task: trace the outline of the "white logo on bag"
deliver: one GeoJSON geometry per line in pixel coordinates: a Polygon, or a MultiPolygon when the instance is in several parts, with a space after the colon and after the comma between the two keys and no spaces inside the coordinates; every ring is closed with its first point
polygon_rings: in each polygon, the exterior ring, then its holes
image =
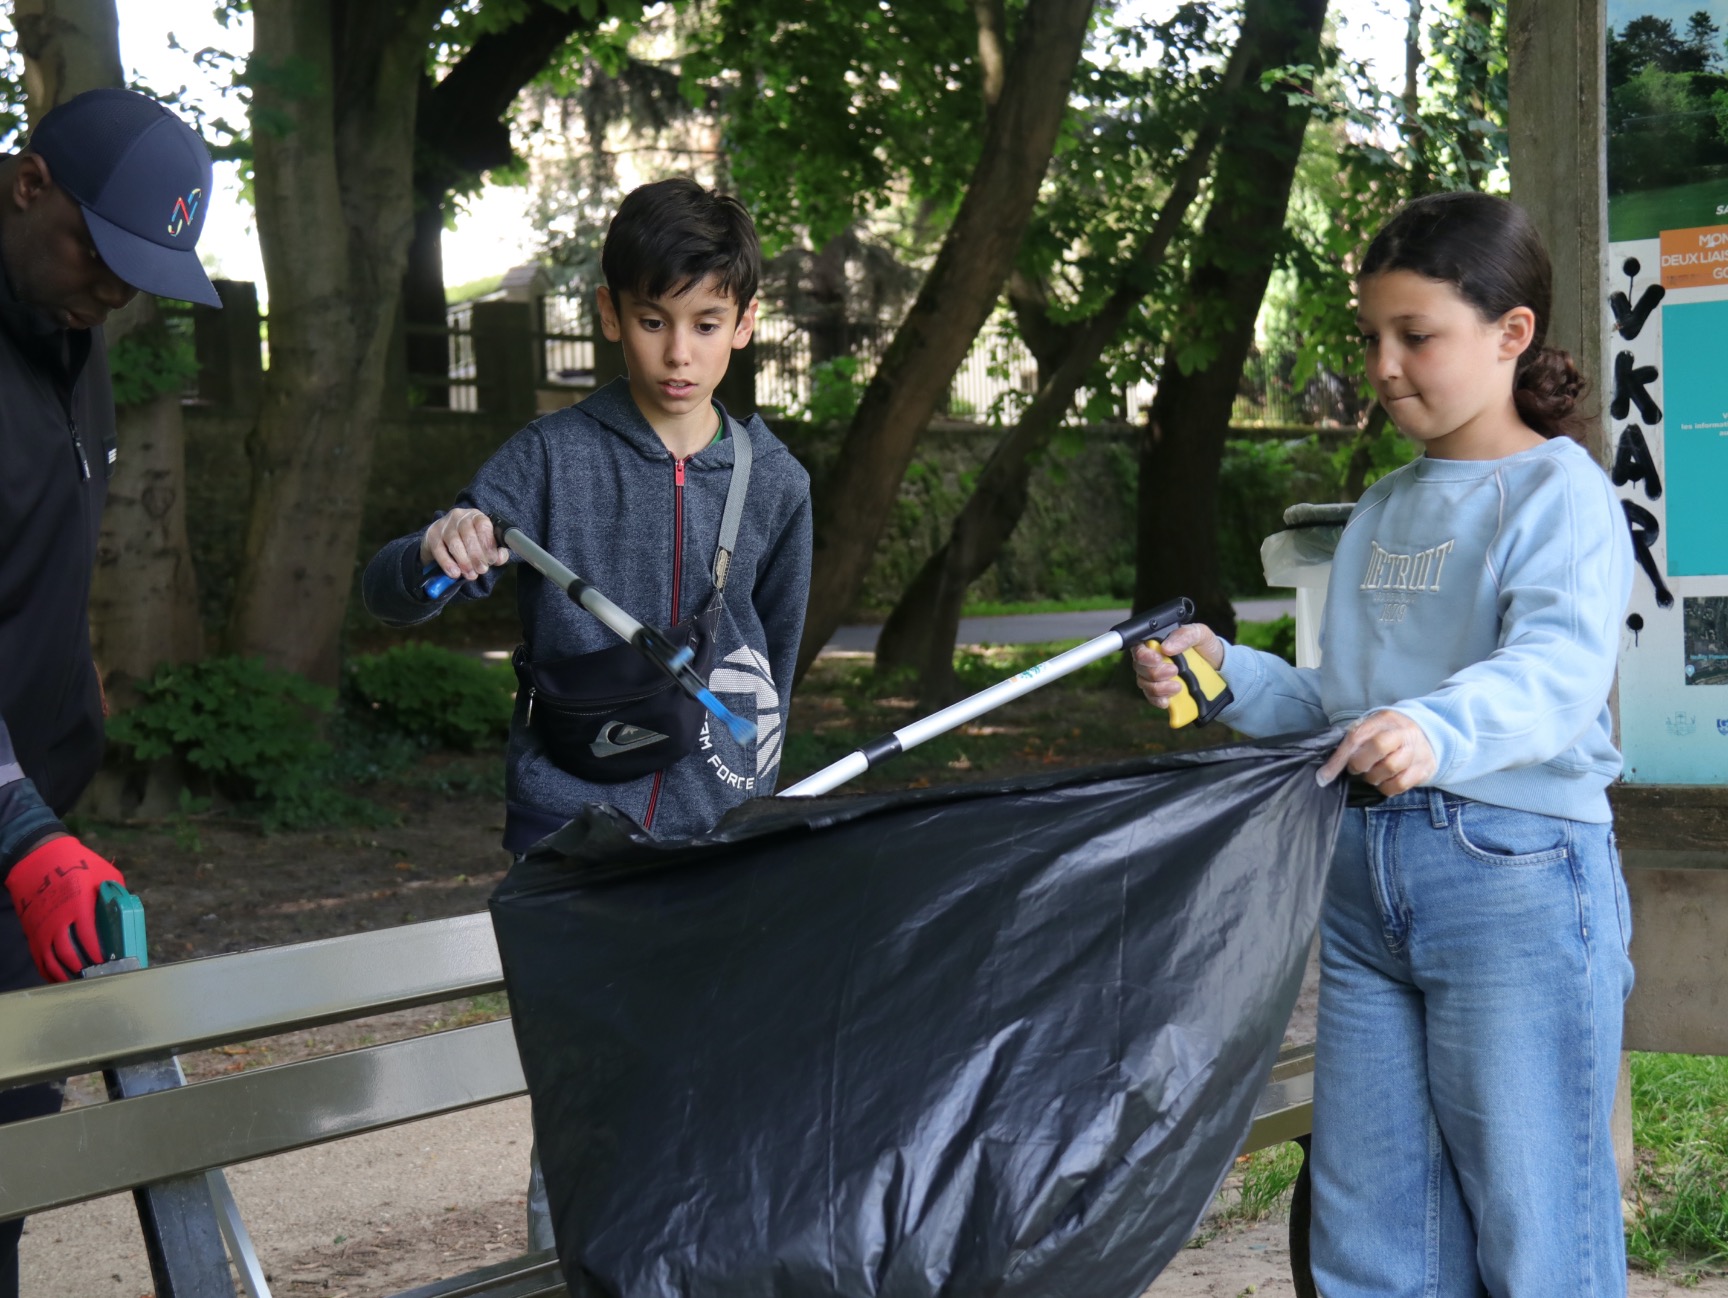
{"type": "Polygon", "coordinates": [[[765,657],[745,645],[728,656],[722,662],[733,665],[716,667],[709,678],[709,689],[717,696],[747,696],[753,700],[757,730],[755,770],[753,775],[742,774],[731,769],[714,749],[710,720],[704,721],[699,744],[717,778],[736,789],[753,792],[757,780],[765,777],[777,767],[782,754],[783,740],[778,694],[773,682],[771,668],[765,657]]]}
{"type": "Polygon", "coordinates": [[[624,753],[665,740],[667,735],[649,729],[614,720],[606,723],[590,746],[595,758],[604,758],[624,753]]]}

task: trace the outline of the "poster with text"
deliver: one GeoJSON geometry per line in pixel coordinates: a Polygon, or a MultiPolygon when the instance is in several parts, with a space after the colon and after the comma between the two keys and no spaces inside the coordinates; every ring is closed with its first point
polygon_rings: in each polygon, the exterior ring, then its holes
{"type": "Polygon", "coordinates": [[[1728,784],[1728,480],[1728,45],[1728,0],[1609,0],[1607,50],[1609,242],[1604,300],[1606,341],[1602,372],[1614,481],[1620,494],[1639,567],[1622,639],[1619,710],[1626,779],[1637,783],[1728,784]]]}

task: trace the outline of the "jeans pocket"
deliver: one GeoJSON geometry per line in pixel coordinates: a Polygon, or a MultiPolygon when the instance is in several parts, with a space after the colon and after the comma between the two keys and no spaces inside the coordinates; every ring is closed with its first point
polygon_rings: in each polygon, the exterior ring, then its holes
{"type": "Polygon", "coordinates": [[[1567,822],[1557,817],[1470,801],[1460,801],[1454,805],[1451,819],[1453,835],[1462,851],[1474,859],[1498,866],[1527,867],[1553,864],[1567,859],[1570,849],[1570,832],[1567,822]]]}
{"type": "Polygon", "coordinates": [[[1629,958],[1632,933],[1632,921],[1628,891],[1625,880],[1622,861],[1616,841],[1610,836],[1610,858],[1613,874],[1612,882],[1615,895],[1617,916],[1622,942],[1622,950],[1629,958]]]}

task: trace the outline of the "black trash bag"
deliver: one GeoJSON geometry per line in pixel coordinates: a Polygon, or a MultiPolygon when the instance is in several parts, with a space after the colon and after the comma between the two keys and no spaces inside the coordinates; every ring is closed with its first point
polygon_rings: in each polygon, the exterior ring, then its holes
{"type": "Polygon", "coordinates": [[[573,1294],[588,1298],[812,1298],[834,1295],[1134,1298],[1189,1239],[1243,1142],[1299,989],[1346,791],[1314,779],[1335,735],[1174,755],[999,783],[857,798],[761,800],[738,810],[708,838],[654,843],[617,812],[594,806],[510,871],[491,903],[561,1259],[573,1294]]]}

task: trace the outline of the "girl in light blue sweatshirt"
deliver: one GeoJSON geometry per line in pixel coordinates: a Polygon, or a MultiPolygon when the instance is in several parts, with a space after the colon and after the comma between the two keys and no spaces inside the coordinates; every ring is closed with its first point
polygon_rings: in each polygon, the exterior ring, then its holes
{"type": "Polygon", "coordinates": [[[1551,297],[1549,259],[1523,210],[1489,195],[1455,192],[1414,200],[1369,245],[1357,282],[1368,375],[1392,421],[1424,454],[1368,489],[1354,510],[1334,558],[1322,630],[1323,666],[1301,670],[1193,624],[1135,655],[1141,690],[1160,707],[1179,689],[1170,656],[1194,647],[1229,678],[1237,700],[1222,719],[1252,736],[1344,725],[1347,735],[1319,773],[1323,784],[1348,773],[1375,787],[1386,800],[1348,814],[1337,848],[1323,913],[1313,1153],[1312,1269],[1326,1298],[1581,1297],[1625,1294],[1624,1240],[1610,1121],[1619,1061],[1623,1001],[1631,986],[1630,923],[1605,790],[1621,769],[1607,706],[1633,563],[1626,523],[1608,479],[1580,443],[1579,376],[1567,354],[1543,345],[1551,297]]]}

